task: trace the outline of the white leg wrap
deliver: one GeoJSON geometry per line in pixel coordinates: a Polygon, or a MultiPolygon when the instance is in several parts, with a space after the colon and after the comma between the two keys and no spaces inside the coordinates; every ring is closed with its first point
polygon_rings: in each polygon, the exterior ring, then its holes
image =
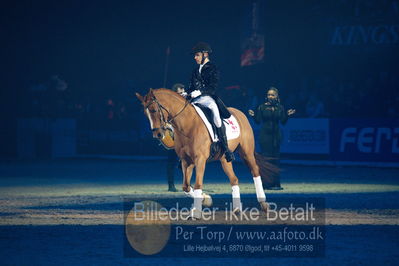
{"type": "Polygon", "coordinates": [[[237,209],[240,209],[238,210],[242,211],[242,205],[240,199],[240,190],[238,185],[234,185],[233,187],[232,185],[232,193],[233,207],[233,211],[237,209]]]}
{"type": "Polygon", "coordinates": [[[259,176],[253,178],[255,186],[258,202],[265,202],[266,200],[266,196],[263,189],[261,177],[259,176]]]}
{"type": "Polygon", "coordinates": [[[199,218],[201,218],[202,208],[202,199],[203,201],[202,189],[195,189],[193,193],[194,195],[194,202],[193,207],[191,211],[191,213],[192,217],[199,218]]]}
{"type": "Polygon", "coordinates": [[[190,185],[190,189],[189,192],[185,192],[184,190],[184,192],[187,197],[194,198],[194,192],[191,186],[190,185]]]}

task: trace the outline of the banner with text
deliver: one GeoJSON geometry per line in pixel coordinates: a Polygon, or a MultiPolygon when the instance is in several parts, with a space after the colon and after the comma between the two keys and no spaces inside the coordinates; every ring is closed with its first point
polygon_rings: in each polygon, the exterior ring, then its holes
{"type": "Polygon", "coordinates": [[[345,119],[330,119],[331,137],[330,144],[331,158],[332,160],[343,161],[363,161],[386,162],[399,162],[399,119],[353,119],[349,120],[345,119]]]}
{"type": "Polygon", "coordinates": [[[281,145],[281,152],[284,153],[307,154],[329,154],[329,119],[320,119],[298,118],[295,119],[290,119],[285,126],[282,127],[283,139],[281,145]]]}

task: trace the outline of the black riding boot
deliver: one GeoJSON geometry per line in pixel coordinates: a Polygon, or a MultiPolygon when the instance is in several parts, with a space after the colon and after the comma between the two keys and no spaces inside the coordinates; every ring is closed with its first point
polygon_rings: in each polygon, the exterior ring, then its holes
{"type": "Polygon", "coordinates": [[[217,128],[217,133],[221,143],[224,150],[226,160],[229,162],[233,161],[235,159],[234,155],[235,154],[228,149],[228,144],[227,137],[225,131],[225,127],[222,120],[222,126],[219,128],[217,128]]]}

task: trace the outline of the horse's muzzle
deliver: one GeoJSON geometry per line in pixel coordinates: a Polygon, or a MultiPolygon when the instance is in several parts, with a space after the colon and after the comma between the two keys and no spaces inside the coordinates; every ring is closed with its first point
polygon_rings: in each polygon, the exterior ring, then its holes
{"type": "Polygon", "coordinates": [[[158,140],[159,139],[163,139],[164,137],[164,135],[163,134],[159,132],[157,135],[158,140]]]}
{"type": "Polygon", "coordinates": [[[153,138],[158,138],[156,139],[162,140],[164,138],[164,134],[162,133],[160,128],[155,128],[153,129],[152,130],[153,134],[153,138]]]}

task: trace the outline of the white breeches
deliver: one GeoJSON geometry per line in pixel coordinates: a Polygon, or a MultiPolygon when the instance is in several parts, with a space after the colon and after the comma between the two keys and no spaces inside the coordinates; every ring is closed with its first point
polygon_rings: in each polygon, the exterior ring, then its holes
{"type": "Polygon", "coordinates": [[[197,103],[202,105],[208,108],[212,111],[213,117],[213,121],[217,128],[219,128],[222,126],[222,122],[220,118],[219,110],[216,103],[213,98],[207,95],[203,96],[201,96],[195,99],[192,103],[197,103]]]}

